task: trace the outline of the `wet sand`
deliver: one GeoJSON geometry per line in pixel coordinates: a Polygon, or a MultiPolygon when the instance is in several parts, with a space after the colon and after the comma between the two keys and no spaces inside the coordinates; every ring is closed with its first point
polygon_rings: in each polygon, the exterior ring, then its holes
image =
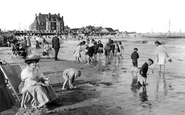
{"type": "MultiPolygon", "coordinates": [[[[139,49],[138,53],[140,54],[139,63],[139,67],[149,58],[155,59],[153,52],[156,46],[150,44],[138,42],[141,40],[136,38],[135,41],[129,41],[127,38],[122,39],[125,50],[123,55],[124,59],[119,62],[114,60],[113,59],[111,64],[107,66],[103,63],[105,63],[104,57],[100,60],[99,64],[95,65],[88,65],[74,62],[75,58],[72,54],[76,45],[78,44],[78,41],[64,41],[61,45],[59,56],[62,60],[60,61],[54,61],[54,59],[41,59],[40,63],[41,69],[45,75],[51,78],[50,81],[54,89],[59,96],[63,105],[59,107],[53,106],[46,112],[50,115],[116,115],[184,115],[185,109],[184,110],[185,102],[185,94],[184,90],[185,82],[184,75],[185,73],[184,68],[184,64],[179,63],[174,61],[174,62],[166,64],[166,73],[159,73],[159,67],[157,66],[154,73],[151,72],[152,65],[149,69],[147,81],[149,83],[145,88],[135,85],[137,76],[131,74],[130,70],[132,66],[130,56],[132,52],[134,47],[136,47],[139,49]],[[70,67],[78,69],[82,71],[82,76],[76,80],[75,85],[77,85],[77,89],[73,90],[62,91],[61,89],[63,80],[62,75],[63,70],[70,67]]],[[[0,114],[5,115],[14,115],[18,110],[20,106],[18,102],[13,108],[8,110],[1,113],[0,114]]],[[[10,55],[10,48],[1,48],[1,59],[7,59],[10,55]]],[[[17,59],[10,59],[6,62],[13,63],[18,63],[25,67],[23,60],[17,59]]],[[[42,50],[38,50],[34,52],[41,53],[42,50]]],[[[103,39],[103,44],[108,40],[103,39]]]]}

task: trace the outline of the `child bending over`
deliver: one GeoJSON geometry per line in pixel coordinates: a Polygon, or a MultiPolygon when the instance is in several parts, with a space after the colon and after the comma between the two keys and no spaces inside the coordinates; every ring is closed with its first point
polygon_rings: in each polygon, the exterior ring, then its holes
{"type": "Polygon", "coordinates": [[[146,81],[147,77],[148,67],[154,63],[155,62],[151,59],[147,59],[149,60],[143,64],[141,68],[139,73],[140,73],[141,76],[139,76],[138,83],[139,84],[144,86],[147,85],[146,81]]]}
{"type": "Polygon", "coordinates": [[[69,88],[72,89],[77,87],[74,87],[73,82],[74,84],[75,78],[82,76],[81,75],[81,71],[71,68],[67,68],[69,69],[64,70],[63,75],[64,80],[65,80],[63,84],[62,90],[66,90],[65,85],[68,81],[69,84],[69,88]]]}

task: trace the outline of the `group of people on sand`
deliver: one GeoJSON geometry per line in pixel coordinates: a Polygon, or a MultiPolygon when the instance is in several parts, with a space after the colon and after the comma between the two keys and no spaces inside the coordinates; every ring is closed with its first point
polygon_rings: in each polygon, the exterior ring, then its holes
{"type": "MultiPolygon", "coordinates": [[[[44,108],[53,105],[61,106],[61,102],[57,95],[53,89],[49,82],[49,77],[44,76],[42,72],[38,63],[42,56],[34,54],[29,54],[24,60],[27,65],[26,68],[23,69],[21,73],[21,82],[19,85],[18,90],[19,88],[19,93],[21,96],[21,108],[26,108],[30,107],[37,108],[44,108]]],[[[0,101],[0,112],[10,108],[14,105],[15,101],[15,100],[11,93],[7,87],[6,79],[7,79],[4,74],[0,68],[0,74],[1,74],[0,78],[3,78],[0,82],[0,100],[6,100],[4,101],[0,101]],[[2,81],[2,85],[1,86],[1,81],[2,81]],[[8,103],[3,103],[6,102],[8,103]]],[[[77,87],[74,86],[74,82],[76,78],[81,76],[81,71],[78,70],[73,68],[66,68],[63,72],[62,76],[64,80],[63,85],[61,88],[61,90],[73,89],[77,87]],[[67,87],[66,85],[67,81],[69,86],[67,87]]],[[[60,40],[57,36],[57,35],[53,37],[52,42],[52,47],[55,51],[55,55],[54,60],[56,61],[60,60],[58,58],[58,54],[60,47],[60,40]]],[[[0,60],[0,64],[3,65],[7,65],[6,61],[2,60],[0,60]]]]}
{"type": "MultiPolygon", "coordinates": [[[[49,82],[49,77],[45,77],[41,71],[38,65],[39,59],[40,61],[40,56],[36,55],[30,55],[25,61],[26,64],[27,62],[27,67],[21,71],[21,79],[22,81],[19,87],[20,92],[22,95],[21,107],[27,107],[31,105],[33,107],[38,108],[42,107],[46,107],[50,104],[59,105],[59,106],[61,105],[60,100],[59,100],[57,95],[51,86],[49,82]]],[[[63,84],[62,90],[66,90],[65,86],[67,81],[69,84],[69,88],[72,89],[76,87],[72,84],[74,84],[75,78],[81,76],[81,71],[77,70],[73,68],[66,68],[68,69],[64,70],[63,75],[64,80],[65,80],[63,84]]]]}
{"type": "Polygon", "coordinates": [[[77,62],[84,62],[88,64],[92,64],[92,63],[100,61],[102,58],[103,53],[105,56],[106,64],[110,64],[111,62],[111,56],[115,56],[114,57],[119,59],[123,59],[123,57],[122,55],[124,51],[124,48],[121,41],[113,41],[110,37],[108,41],[105,45],[105,46],[102,44],[101,40],[95,41],[97,40],[92,39],[88,39],[85,41],[80,42],[77,46],[74,52],[73,53],[74,57],[75,55],[76,61],[77,62]],[[83,59],[81,54],[83,51],[85,55],[84,59],[83,59]]]}
{"type": "MultiPolygon", "coordinates": [[[[60,106],[62,104],[60,100],[49,82],[49,77],[44,76],[42,72],[38,63],[41,58],[39,55],[32,54],[28,56],[27,56],[25,60],[26,65],[27,64],[26,68],[23,69],[21,73],[21,82],[19,86],[19,92],[22,96],[21,101],[21,107],[25,108],[29,107],[38,108],[46,107],[52,104],[60,106]]],[[[83,41],[78,44],[74,53],[77,62],[82,62],[83,60],[81,56],[81,52],[84,51],[85,55],[85,61],[89,64],[97,61],[97,53],[100,60],[102,58],[102,54],[104,53],[106,57],[106,63],[110,65],[110,56],[112,55],[119,59],[123,58],[122,54],[124,50],[124,46],[123,48],[121,41],[114,41],[110,39],[108,41],[104,47],[100,40],[97,42],[93,39],[89,40],[88,38],[87,41],[83,41]]],[[[73,68],[67,68],[63,72],[62,76],[64,80],[63,85],[61,89],[63,90],[67,90],[66,85],[67,81],[69,86],[68,88],[71,89],[77,88],[74,85],[74,83],[75,79],[81,76],[81,71],[78,70],[73,68]]],[[[156,48],[155,50],[156,58],[155,64],[159,64],[160,66],[160,70],[161,72],[161,67],[163,64],[164,68],[164,72],[165,70],[165,64],[167,60],[171,62],[172,61],[169,57],[167,53],[166,48],[158,41],[155,42],[156,48]]],[[[0,100],[5,100],[8,103],[1,103],[1,101],[0,102],[0,112],[11,107],[12,103],[14,103],[12,97],[13,97],[6,87],[6,83],[2,82],[3,86],[2,88],[0,83],[0,100]],[[5,108],[1,109],[1,105],[8,108],[5,108]]],[[[138,77],[138,84],[143,85],[143,86],[147,85],[146,78],[147,80],[147,75],[148,67],[154,63],[153,59],[149,59],[141,66],[143,67],[139,68],[139,74],[142,75],[138,77]]],[[[58,54],[60,47],[60,41],[56,34],[56,36],[52,39],[52,48],[54,48],[55,52],[55,58],[54,56],[55,61],[58,61],[58,54]]],[[[133,66],[133,71],[137,69],[138,71],[138,60],[139,58],[138,49],[134,47],[134,51],[131,55],[132,62],[133,66]]],[[[1,75],[1,79],[2,77],[4,82],[5,81],[5,77],[1,71],[0,70],[1,75]]],[[[0,64],[6,64],[3,60],[0,64]]]]}
{"type": "Polygon", "coordinates": [[[55,57],[57,57],[59,48],[60,44],[59,38],[55,38],[59,36],[58,35],[57,33],[52,39],[52,42],[50,43],[43,37],[39,35],[37,36],[30,36],[29,34],[26,36],[16,36],[13,40],[9,40],[9,43],[12,48],[12,54],[11,58],[18,57],[25,59],[28,55],[32,54],[32,52],[31,47],[32,47],[31,43],[31,39],[34,38],[36,42],[35,46],[36,50],[41,48],[43,49],[42,54],[41,53],[42,58],[51,58],[51,53],[53,53],[52,48],[54,49],[56,55],[57,54],[55,57]],[[42,38],[42,42],[41,40],[42,38]]]}
{"type": "MultiPolygon", "coordinates": [[[[30,107],[37,108],[43,108],[47,107],[51,105],[60,106],[62,105],[60,100],[55,92],[49,82],[49,77],[44,76],[41,70],[40,71],[39,60],[41,59],[39,55],[33,54],[31,55],[30,55],[25,59],[25,63],[27,64],[26,68],[23,69],[21,73],[21,82],[18,88],[19,89],[19,93],[21,96],[21,108],[26,108],[30,107]]],[[[0,85],[0,86],[4,85],[2,86],[4,87],[0,87],[0,99],[5,101],[0,101],[0,112],[10,108],[14,105],[15,101],[15,100],[8,88],[7,88],[5,75],[4,75],[2,71],[0,69],[0,79],[1,79],[0,83],[3,82],[0,85]],[[6,103],[3,102],[8,102],[6,103]]],[[[74,86],[74,82],[76,78],[81,76],[81,71],[78,70],[73,68],[66,68],[64,71],[62,76],[60,77],[63,77],[64,81],[63,85],[61,89],[63,90],[67,90],[67,88],[72,89],[77,88],[74,86]],[[66,84],[68,81],[69,86],[67,87],[66,88],[66,84]]],[[[0,60],[1,64],[5,65],[7,62],[3,60],[0,60]]]]}
{"type": "Polygon", "coordinates": [[[137,84],[143,86],[145,86],[149,83],[146,82],[147,77],[148,67],[154,63],[155,64],[153,69],[152,70],[153,73],[156,66],[157,65],[161,66],[160,67],[160,71],[158,72],[162,72],[162,67],[163,65],[163,70],[165,74],[165,65],[167,61],[172,62],[172,60],[169,56],[167,51],[164,45],[158,41],[154,41],[156,42],[154,43],[156,47],[154,52],[156,56],[156,58],[154,62],[153,60],[149,58],[139,69],[138,64],[138,58],[139,60],[138,48],[134,48],[134,50],[132,54],[131,53],[132,64],[133,66],[131,70],[133,75],[133,73],[136,73],[136,76],[138,71],[139,71],[140,76],[138,76],[138,80],[137,84]]]}

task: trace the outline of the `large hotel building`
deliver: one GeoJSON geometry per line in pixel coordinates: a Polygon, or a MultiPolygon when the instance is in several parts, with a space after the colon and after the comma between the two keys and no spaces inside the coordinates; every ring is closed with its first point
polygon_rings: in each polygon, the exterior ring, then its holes
{"type": "Polygon", "coordinates": [[[30,30],[33,31],[37,31],[52,32],[58,32],[60,33],[64,31],[64,24],[63,15],[61,18],[59,13],[57,14],[43,14],[39,13],[38,16],[36,13],[34,21],[30,26],[30,30]]]}

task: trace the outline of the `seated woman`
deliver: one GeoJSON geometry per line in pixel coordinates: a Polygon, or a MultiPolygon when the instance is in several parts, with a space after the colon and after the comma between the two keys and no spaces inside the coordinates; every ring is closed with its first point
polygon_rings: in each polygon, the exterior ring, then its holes
{"type": "Polygon", "coordinates": [[[28,57],[25,61],[26,64],[27,62],[27,66],[21,73],[21,80],[23,81],[20,85],[19,89],[22,94],[23,94],[22,96],[21,107],[23,107],[25,108],[29,106],[33,107],[38,108],[45,106],[46,104],[54,101],[55,102],[56,102],[57,96],[51,86],[49,85],[48,78],[46,78],[37,66],[38,61],[39,63],[40,57],[40,56],[32,54],[33,55],[28,56],[28,57]],[[22,84],[22,89],[21,87],[22,84]]]}

